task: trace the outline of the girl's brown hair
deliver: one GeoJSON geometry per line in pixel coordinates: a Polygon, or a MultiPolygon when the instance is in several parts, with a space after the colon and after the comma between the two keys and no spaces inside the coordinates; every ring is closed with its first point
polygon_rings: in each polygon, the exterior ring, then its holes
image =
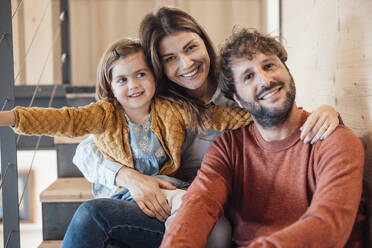
{"type": "Polygon", "coordinates": [[[194,18],[184,11],[175,8],[163,7],[156,12],[147,14],[141,22],[139,36],[143,46],[147,59],[151,62],[156,80],[159,84],[158,95],[168,99],[179,104],[190,114],[192,122],[196,123],[199,127],[204,128],[202,120],[204,118],[209,118],[210,113],[208,112],[205,104],[200,100],[188,94],[186,89],[169,80],[164,74],[159,52],[159,42],[165,37],[178,31],[188,31],[198,34],[204,42],[210,58],[210,68],[208,76],[208,80],[213,83],[217,83],[216,63],[217,59],[216,53],[213,44],[204,29],[198,24],[194,18]]]}
{"type": "Polygon", "coordinates": [[[97,70],[96,98],[98,100],[106,99],[110,99],[114,100],[115,98],[111,88],[112,74],[112,70],[117,61],[137,52],[144,52],[141,43],[137,40],[125,38],[126,39],[121,39],[111,44],[106,50],[102,56],[99,63],[97,70]]]}

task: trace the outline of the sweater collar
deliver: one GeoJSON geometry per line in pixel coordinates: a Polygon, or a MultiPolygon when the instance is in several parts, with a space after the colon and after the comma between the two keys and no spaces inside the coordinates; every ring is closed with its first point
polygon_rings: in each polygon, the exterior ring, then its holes
{"type": "Polygon", "coordinates": [[[289,136],[284,139],[276,141],[268,141],[264,140],[255,124],[249,126],[251,129],[251,131],[256,142],[262,149],[272,152],[278,152],[286,150],[294,145],[298,142],[302,142],[300,139],[300,133],[301,135],[300,127],[304,124],[306,120],[309,115],[309,113],[303,110],[302,111],[301,117],[300,121],[297,126],[289,136]]]}

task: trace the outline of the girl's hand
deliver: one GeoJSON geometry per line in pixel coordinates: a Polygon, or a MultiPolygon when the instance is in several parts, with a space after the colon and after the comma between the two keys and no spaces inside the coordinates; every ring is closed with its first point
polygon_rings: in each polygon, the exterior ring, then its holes
{"type": "Polygon", "coordinates": [[[160,188],[166,189],[173,190],[177,188],[169,182],[161,179],[150,176],[145,175],[135,170],[123,166],[123,167],[118,173],[116,180],[118,186],[123,186],[127,188],[133,197],[140,209],[147,215],[151,217],[156,217],[160,221],[164,221],[171,215],[171,210],[169,205],[164,195],[161,191],[160,188]],[[120,178],[124,180],[120,184],[120,178]],[[119,174],[122,170],[123,173],[119,174]]]}
{"type": "Polygon", "coordinates": [[[13,111],[0,111],[0,126],[14,126],[15,124],[15,115],[13,111]]]}
{"type": "Polygon", "coordinates": [[[322,105],[313,111],[307,119],[303,126],[300,128],[301,132],[301,136],[300,137],[306,145],[309,141],[312,144],[316,143],[319,139],[322,140],[328,137],[335,129],[339,124],[338,114],[334,108],[328,105],[322,105]]]}

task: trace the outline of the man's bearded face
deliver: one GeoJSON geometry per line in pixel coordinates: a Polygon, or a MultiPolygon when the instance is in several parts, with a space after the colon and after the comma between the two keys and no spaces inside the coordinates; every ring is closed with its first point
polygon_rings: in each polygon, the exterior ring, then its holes
{"type": "Polygon", "coordinates": [[[294,81],[286,66],[281,62],[277,56],[259,53],[254,55],[252,60],[245,58],[236,58],[232,60],[232,70],[237,94],[235,98],[245,109],[251,113],[257,123],[263,127],[273,127],[282,123],[287,120],[291,111],[295,99],[296,91],[294,81]]]}

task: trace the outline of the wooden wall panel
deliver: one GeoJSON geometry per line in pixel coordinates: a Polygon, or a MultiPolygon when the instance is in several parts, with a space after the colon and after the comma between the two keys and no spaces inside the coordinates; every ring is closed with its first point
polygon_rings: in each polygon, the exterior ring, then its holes
{"type": "MultiPolygon", "coordinates": [[[[25,49],[24,34],[25,36],[24,13],[24,8],[18,8],[18,10],[14,17],[12,21],[13,36],[13,40],[14,72],[14,76],[17,77],[18,84],[25,84],[25,79],[26,69],[20,70],[22,64],[23,58],[26,52],[25,49]]],[[[11,0],[12,9],[12,13],[16,13],[15,12],[16,7],[21,3],[21,0],[11,0]]]]}
{"type": "Polygon", "coordinates": [[[345,0],[309,1],[283,0],[283,34],[289,54],[288,66],[291,70],[297,85],[297,104],[311,110],[323,103],[331,104],[340,112],[345,123],[351,129],[362,139],[366,151],[365,178],[369,183],[370,190],[372,187],[372,62],[372,34],[371,30],[372,16],[372,1],[362,0],[349,1],[345,0]]]}

